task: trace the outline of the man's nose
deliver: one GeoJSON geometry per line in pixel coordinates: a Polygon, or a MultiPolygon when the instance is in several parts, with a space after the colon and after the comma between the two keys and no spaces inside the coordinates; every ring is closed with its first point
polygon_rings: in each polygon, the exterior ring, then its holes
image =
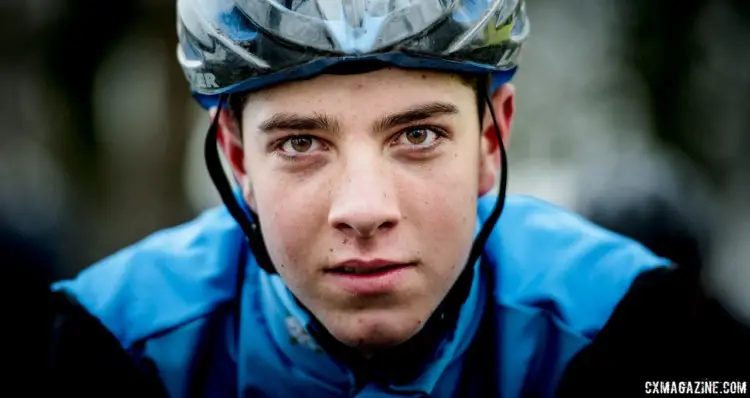
{"type": "Polygon", "coordinates": [[[401,218],[400,210],[391,179],[387,176],[385,171],[374,166],[372,162],[363,162],[362,158],[357,163],[360,167],[351,164],[342,171],[337,191],[334,195],[328,219],[330,225],[353,238],[368,238],[389,230],[395,227],[401,218]]]}

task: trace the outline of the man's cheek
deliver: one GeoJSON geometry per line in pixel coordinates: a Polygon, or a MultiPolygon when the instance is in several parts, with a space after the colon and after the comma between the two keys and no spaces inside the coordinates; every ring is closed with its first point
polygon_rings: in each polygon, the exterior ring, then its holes
{"type": "Polygon", "coordinates": [[[441,242],[437,247],[446,249],[450,248],[451,252],[461,252],[462,246],[470,244],[476,225],[476,193],[471,191],[470,183],[447,179],[453,188],[436,191],[441,193],[434,195],[424,215],[425,222],[436,243],[441,242]]]}
{"type": "Polygon", "coordinates": [[[267,244],[270,250],[276,251],[276,257],[281,261],[292,263],[298,263],[303,259],[310,256],[312,247],[314,245],[313,238],[315,234],[310,227],[310,220],[307,219],[304,206],[293,210],[290,208],[273,212],[273,215],[267,223],[263,226],[264,234],[268,232],[267,244]]]}

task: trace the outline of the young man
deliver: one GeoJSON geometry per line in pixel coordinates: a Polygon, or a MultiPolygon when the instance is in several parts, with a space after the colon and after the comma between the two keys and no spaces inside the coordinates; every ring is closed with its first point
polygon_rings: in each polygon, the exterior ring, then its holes
{"type": "MultiPolygon", "coordinates": [[[[504,148],[510,135],[514,112],[514,89],[509,83],[529,27],[523,1],[369,1],[179,0],[179,58],[196,96],[214,118],[205,146],[208,168],[225,204],[182,226],[162,231],[116,254],[57,287],[73,295],[111,330],[135,359],[152,361],[171,396],[229,397],[426,397],[553,396],[560,385],[573,394],[593,388],[595,381],[629,381],[618,365],[644,352],[636,348],[649,339],[640,329],[675,324],[669,313],[644,318],[656,323],[647,326],[628,318],[646,309],[667,306],[659,295],[668,288],[670,310],[678,314],[686,286],[667,262],[636,243],[601,229],[572,214],[529,197],[504,197],[507,168],[504,148]],[[233,191],[221,170],[216,141],[241,189],[233,191]],[[500,175],[500,194],[489,194],[500,175]],[[654,302],[637,302],[644,293],[654,302]]],[[[635,375],[631,387],[642,393],[645,379],[635,375]]],[[[680,340],[668,335],[656,344],[680,340]]]]}

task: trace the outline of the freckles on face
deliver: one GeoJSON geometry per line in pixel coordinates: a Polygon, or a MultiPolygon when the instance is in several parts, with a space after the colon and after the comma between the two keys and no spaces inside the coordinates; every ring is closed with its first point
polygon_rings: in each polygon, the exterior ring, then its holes
{"type": "MultiPolygon", "coordinates": [[[[264,239],[274,264],[284,264],[286,269],[278,271],[282,276],[290,271],[304,275],[315,272],[315,268],[310,262],[317,247],[313,242],[319,237],[326,225],[326,199],[329,195],[328,184],[313,179],[278,177],[268,179],[261,177],[255,182],[267,188],[255,195],[264,239]]],[[[266,172],[263,176],[274,176],[274,172],[266,172]]],[[[324,257],[333,252],[331,247],[324,257]]]]}
{"type": "Polygon", "coordinates": [[[437,278],[450,278],[457,275],[459,268],[464,265],[463,260],[468,254],[468,250],[460,250],[469,246],[476,223],[477,179],[469,177],[477,174],[476,156],[468,145],[459,145],[453,154],[448,154],[443,161],[419,173],[405,174],[398,179],[403,200],[402,205],[404,213],[410,222],[405,226],[414,230],[414,234],[423,238],[420,247],[424,250],[423,257],[433,264],[445,264],[445,266],[429,268],[425,272],[434,272],[437,278]]]}

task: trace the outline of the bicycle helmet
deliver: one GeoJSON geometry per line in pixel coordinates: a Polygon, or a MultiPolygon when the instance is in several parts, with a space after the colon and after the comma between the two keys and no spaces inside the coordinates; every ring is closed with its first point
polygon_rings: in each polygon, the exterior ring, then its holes
{"type": "Polygon", "coordinates": [[[178,59],[197,101],[207,108],[215,106],[220,95],[256,90],[278,83],[312,77],[332,66],[348,62],[370,60],[404,68],[428,69],[468,73],[492,73],[494,88],[511,79],[516,69],[521,48],[529,33],[529,25],[524,2],[520,0],[178,0],[178,59]]]}

